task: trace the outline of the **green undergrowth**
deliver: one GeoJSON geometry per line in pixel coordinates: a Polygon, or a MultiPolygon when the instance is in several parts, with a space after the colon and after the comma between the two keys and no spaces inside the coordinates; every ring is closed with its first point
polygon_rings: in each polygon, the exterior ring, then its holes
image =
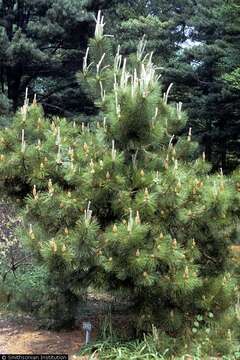
{"type": "Polygon", "coordinates": [[[99,338],[95,341],[83,347],[78,355],[83,356],[89,356],[89,360],[99,359],[110,360],[132,360],[143,359],[148,360],[152,359],[165,360],[201,360],[206,359],[231,360],[240,359],[240,323],[238,315],[233,308],[225,317],[222,322],[216,321],[212,313],[208,313],[205,317],[198,315],[194,324],[194,329],[189,329],[189,333],[181,337],[173,337],[158,329],[153,326],[152,331],[149,335],[144,335],[138,339],[131,339],[122,326],[120,329],[113,325],[111,316],[107,315],[100,325],[98,334],[99,338]],[[225,325],[235,329],[235,334],[230,329],[224,330],[225,325]]]}
{"type": "Polygon", "coordinates": [[[116,342],[108,341],[98,342],[93,345],[85,347],[78,355],[88,355],[90,360],[102,359],[107,360],[136,360],[140,359],[151,360],[155,359],[158,360],[166,360],[170,359],[179,360],[195,360],[212,359],[231,360],[240,359],[240,346],[233,348],[229,355],[218,356],[216,353],[216,357],[208,355],[204,350],[200,344],[192,344],[192,349],[189,353],[188,349],[180,351],[178,355],[177,353],[174,354],[171,347],[164,349],[166,350],[159,351],[152,337],[145,337],[145,339],[141,341],[120,342],[116,342]]]}

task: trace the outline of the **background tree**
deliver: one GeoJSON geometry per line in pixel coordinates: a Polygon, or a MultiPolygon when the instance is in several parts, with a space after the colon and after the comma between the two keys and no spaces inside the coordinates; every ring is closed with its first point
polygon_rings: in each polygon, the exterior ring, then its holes
{"type": "Polygon", "coordinates": [[[187,19],[193,14],[193,1],[177,1],[153,0],[149,1],[143,0],[136,1],[126,0],[107,10],[107,26],[114,34],[121,44],[123,52],[127,54],[136,51],[140,38],[145,34],[148,41],[146,50],[154,52],[154,58],[157,63],[162,65],[164,70],[169,61],[181,47],[181,45],[188,37],[186,30],[187,19]]]}
{"type": "Polygon", "coordinates": [[[240,100],[238,88],[229,86],[224,80],[227,73],[237,74],[236,70],[239,64],[239,31],[240,27],[239,18],[240,7],[238,1],[232,1],[232,2],[219,0],[212,2],[210,7],[207,1],[202,0],[197,3],[194,16],[190,19],[189,24],[191,28],[191,39],[198,42],[198,45],[186,49],[183,56],[183,61],[190,67],[192,63],[191,75],[192,83],[188,104],[191,119],[196,119],[192,121],[195,131],[201,135],[202,143],[206,152],[207,158],[215,164],[216,168],[220,166],[226,169],[236,166],[238,162],[239,144],[239,122],[240,100]]]}
{"type": "Polygon", "coordinates": [[[94,112],[93,105],[84,95],[76,81],[75,74],[82,66],[82,58],[86,48],[89,36],[93,33],[94,25],[94,12],[107,3],[103,1],[89,1],[67,0],[48,1],[44,0],[39,1],[25,0],[14,1],[0,0],[0,71],[1,91],[12,103],[14,112],[22,102],[26,87],[30,87],[28,92],[37,94],[47,112],[54,113],[72,115],[79,111],[94,112]]]}

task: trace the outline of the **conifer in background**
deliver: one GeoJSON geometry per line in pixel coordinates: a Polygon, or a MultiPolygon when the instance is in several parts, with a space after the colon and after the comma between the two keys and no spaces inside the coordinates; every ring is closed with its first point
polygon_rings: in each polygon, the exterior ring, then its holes
{"type": "Polygon", "coordinates": [[[10,102],[11,110],[15,111],[23,103],[25,88],[29,87],[29,94],[37,93],[47,113],[72,116],[79,112],[94,113],[93,103],[84,96],[83,91],[76,81],[75,74],[81,67],[83,57],[88,41],[94,30],[94,16],[100,8],[108,7],[111,2],[103,0],[46,0],[36,1],[32,0],[10,1],[0,0],[0,111],[2,100],[1,92],[10,102]]]}
{"type": "MultiPolygon", "coordinates": [[[[1,131],[0,138],[0,172],[2,183],[5,189],[23,199],[25,206],[25,229],[23,239],[37,260],[48,268],[51,294],[42,313],[56,319],[59,326],[72,321],[77,300],[85,293],[89,284],[120,293],[134,304],[135,327],[142,331],[149,331],[153,324],[170,335],[184,334],[192,338],[192,325],[197,315],[212,314],[217,321],[224,317],[235,300],[237,289],[233,274],[229,247],[235,235],[239,204],[240,179],[236,172],[234,178],[226,177],[221,170],[214,175],[209,175],[210,166],[205,160],[205,154],[198,154],[197,144],[192,141],[192,128],[182,137],[178,136],[180,130],[185,126],[187,119],[181,103],[169,106],[168,97],[171,86],[165,94],[160,91],[158,70],[152,62],[152,54],[145,54],[145,40],[140,41],[136,56],[129,59],[122,58],[120,46],[116,55],[112,55],[109,37],[104,34],[104,19],[99,12],[96,24],[95,35],[90,42],[83,64],[83,70],[78,77],[95,100],[100,110],[101,121],[81,127],[64,119],[44,119],[41,106],[34,101],[30,106],[26,95],[25,104],[16,116],[12,126],[1,131]]],[[[223,326],[221,337],[225,337],[227,331],[223,326]]]]}

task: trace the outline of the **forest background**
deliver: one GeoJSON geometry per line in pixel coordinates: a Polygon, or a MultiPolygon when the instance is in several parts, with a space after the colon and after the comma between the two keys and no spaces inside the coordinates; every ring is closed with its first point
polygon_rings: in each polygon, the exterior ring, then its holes
{"type": "Polygon", "coordinates": [[[81,69],[88,41],[94,32],[96,14],[99,9],[103,10],[105,17],[105,33],[113,35],[111,39],[116,49],[118,44],[122,44],[121,52],[127,56],[134,52],[140,39],[145,34],[147,41],[147,51],[154,51],[154,62],[159,66],[164,90],[173,82],[169,101],[181,101],[189,116],[187,127],[191,127],[194,139],[199,141],[207,159],[213,163],[213,171],[222,167],[226,173],[238,166],[239,141],[240,85],[240,69],[239,65],[240,45],[240,0],[166,0],[124,0],[120,1],[110,0],[81,1],[77,0],[0,0],[0,108],[1,124],[5,126],[11,122],[11,116],[23,102],[25,90],[28,86],[30,97],[36,94],[38,101],[42,104],[47,115],[65,116],[78,122],[94,120],[98,115],[98,110],[83,85],[79,84],[76,74],[81,69]]]}

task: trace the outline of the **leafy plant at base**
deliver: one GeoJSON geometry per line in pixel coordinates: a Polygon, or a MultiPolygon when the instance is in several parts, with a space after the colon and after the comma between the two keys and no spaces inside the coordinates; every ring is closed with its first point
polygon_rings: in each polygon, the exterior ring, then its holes
{"type": "MultiPolygon", "coordinates": [[[[158,326],[170,336],[184,335],[191,338],[193,323],[197,314],[213,313],[216,319],[220,319],[235,300],[237,289],[233,274],[229,246],[234,238],[239,211],[239,175],[225,177],[221,171],[217,174],[209,175],[210,166],[205,160],[205,156],[197,157],[197,144],[193,143],[191,129],[186,136],[178,136],[180,130],[185,126],[187,118],[181,103],[174,106],[168,104],[169,88],[162,98],[158,80],[157,70],[152,62],[152,54],[144,55],[144,38],[140,43],[136,57],[128,61],[122,58],[119,47],[115,57],[104,52],[110,50],[110,41],[103,32],[104,24],[100,12],[97,19],[95,35],[85,56],[82,73],[78,75],[92,94],[100,111],[101,121],[88,127],[69,123],[64,119],[45,120],[41,107],[34,102],[30,107],[27,98],[23,107],[17,115],[11,128],[2,130],[0,136],[0,175],[5,187],[25,199],[25,218],[26,230],[22,236],[37,260],[47,266],[50,276],[49,282],[60,290],[54,301],[61,301],[63,296],[70,301],[72,307],[86,290],[89,284],[119,291],[135,304],[135,325],[140,332],[151,330],[152,324],[158,326]],[[89,64],[88,55],[94,62],[89,64]]],[[[68,311],[69,320],[73,320],[73,314],[68,311]]],[[[59,306],[54,302],[53,308],[59,306]]]]}
{"type": "Polygon", "coordinates": [[[6,290],[6,282],[8,282],[10,277],[15,277],[18,269],[27,263],[27,255],[26,251],[21,244],[17,235],[17,230],[20,225],[21,227],[21,218],[18,213],[18,207],[8,198],[2,196],[0,203],[0,303],[4,304],[9,302],[11,298],[12,293],[6,290]]]}
{"type": "Polygon", "coordinates": [[[228,341],[227,341],[221,337],[215,337],[220,334],[217,331],[221,332],[221,324],[216,325],[213,321],[208,321],[208,328],[205,327],[203,334],[197,333],[193,334],[192,339],[187,339],[182,337],[175,339],[160,331],[153,327],[152,332],[141,340],[123,341],[114,341],[110,338],[87,345],[76,355],[81,356],[89,356],[89,359],[104,359],[125,360],[148,359],[165,360],[169,359],[184,360],[188,359],[197,360],[207,359],[212,355],[215,359],[216,354],[219,354],[219,346],[224,346],[224,351],[229,354],[221,358],[227,360],[239,359],[239,343],[234,342],[229,331],[228,341]],[[214,346],[213,338],[210,336],[214,336],[214,340],[217,341],[217,346],[214,346]],[[207,339],[206,332],[207,328],[209,334],[210,338],[207,339]]]}

